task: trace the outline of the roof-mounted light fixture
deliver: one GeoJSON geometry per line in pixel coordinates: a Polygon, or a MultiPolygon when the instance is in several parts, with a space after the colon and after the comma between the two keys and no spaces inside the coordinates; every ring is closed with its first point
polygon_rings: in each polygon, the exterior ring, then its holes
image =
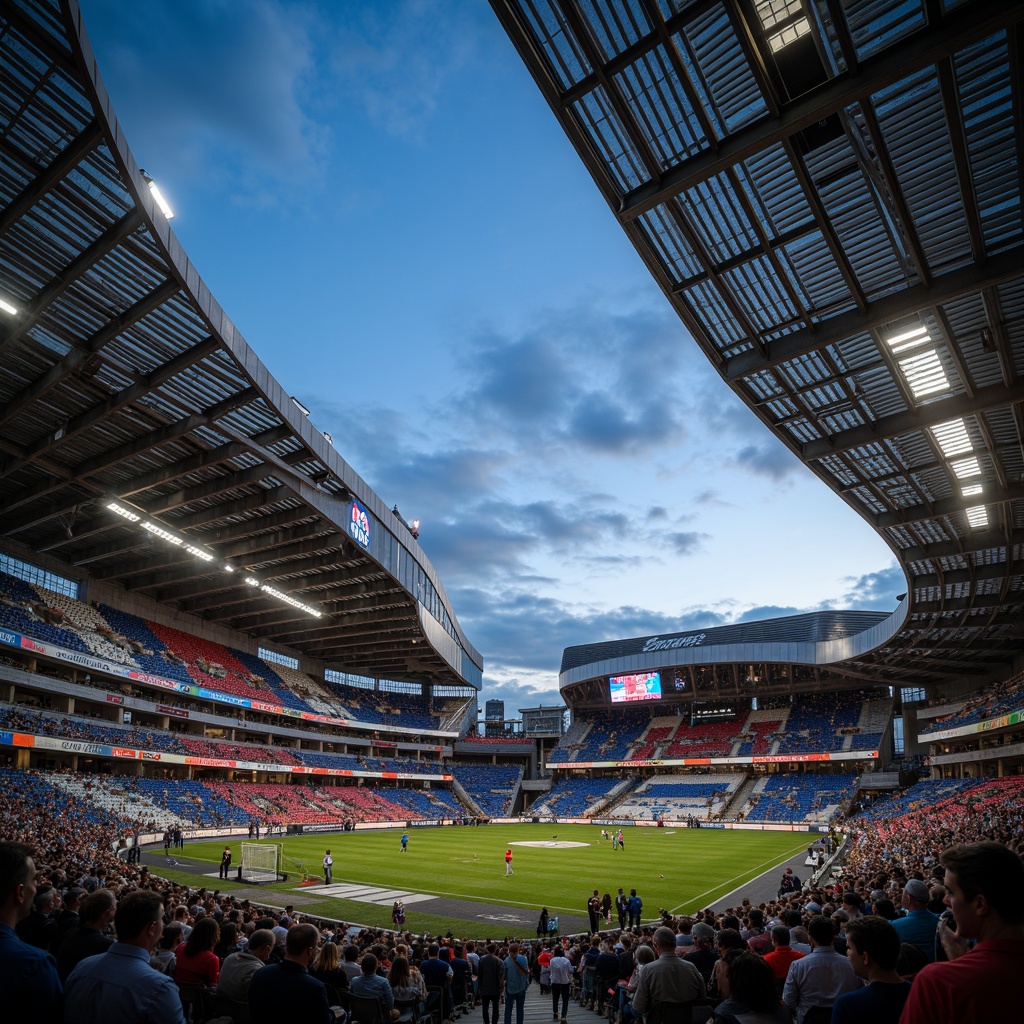
{"type": "Polygon", "coordinates": [[[248,585],[258,589],[264,593],[314,617],[319,618],[323,616],[322,611],[266,584],[261,583],[258,579],[252,576],[246,576],[243,581],[248,585]]]}
{"type": "Polygon", "coordinates": [[[168,221],[174,218],[174,212],[164,197],[152,177],[144,170],[140,168],[140,172],[152,196],[158,207],[168,221]]]}
{"type": "Polygon", "coordinates": [[[294,396],[290,396],[291,400],[293,403],[305,417],[310,417],[310,410],[294,396]]]}
{"type": "Polygon", "coordinates": [[[212,562],[216,556],[203,547],[198,546],[185,537],[146,516],[141,509],[137,509],[125,503],[113,499],[106,502],[106,508],[132,523],[136,523],[148,533],[184,551],[203,562],[212,562]]]}
{"type": "Polygon", "coordinates": [[[3,298],[0,298],[0,309],[6,313],[13,316],[18,314],[19,310],[12,304],[3,298]]]}

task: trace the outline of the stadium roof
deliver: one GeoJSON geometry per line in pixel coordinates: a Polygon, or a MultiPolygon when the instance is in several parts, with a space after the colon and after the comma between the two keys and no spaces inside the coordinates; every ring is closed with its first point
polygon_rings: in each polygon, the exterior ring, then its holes
{"type": "Polygon", "coordinates": [[[0,532],[11,551],[36,553],[73,572],[142,594],[175,609],[313,657],[343,671],[408,681],[481,684],[482,660],[462,632],[439,580],[408,525],[384,505],[270,374],[218,306],[177,242],[125,142],[100,79],[75,0],[0,0],[0,503],[0,532]]]}
{"type": "MultiPolygon", "coordinates": [[[[1024,246],[1022,191],[1024,5],[997,0],[963,2],[880,0],[491,0],[492,6],[619,222],[699,346],[735,392],[787,446],[885,539],[908,577],[908,596],[870,645],[844,663],[853,676],[919,685],[1003,671],[1021,647],[1024,591],[1024,246]]],[[[754,558],[762,538],[742,538],[754,558]]]]}

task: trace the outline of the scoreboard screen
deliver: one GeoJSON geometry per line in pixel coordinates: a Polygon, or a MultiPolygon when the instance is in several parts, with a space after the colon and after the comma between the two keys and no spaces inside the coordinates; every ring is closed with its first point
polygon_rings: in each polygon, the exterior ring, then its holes
{"type": "Polygon", "coordinates": [[[610,699],[612,703],[623,703],[637,701],[662,699],[661,677],[659,672],[642,673],[609,678],[610,692],[610,699]]]}

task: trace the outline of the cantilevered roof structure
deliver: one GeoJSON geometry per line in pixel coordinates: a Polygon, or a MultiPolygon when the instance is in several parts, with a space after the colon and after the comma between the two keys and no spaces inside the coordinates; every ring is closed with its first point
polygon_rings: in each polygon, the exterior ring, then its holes
{"type": "MultiPolygon", "coordinates": [[[[1022,646],[1024,591],[1024,237],[1021,208],[1024,5],[999,0],[491,0],[493,8],[620,224],[699,346],[732,389],[791,450],[884,538],[906,573],[908,594],[886,623],[847,641],[838,670],[862,679],[916,686],[1003,671],[1022,646]]],[[[595,650],[594,675],[609,667],[595,650]]],[[[585,677],[587,668],[573,664],[572,679],[585,677]]]]}
{"type": "Polygon", "coordinates": [[[483,661],[464,635],[435,572],[408,525],[385,506],[271,375],[216,302],[181,249],[129,150],[102,84],[75,0],[0,0],[0,546],[21,557],[33,552],[82,577],[99,580],[356,674],[426,683],[480,685],[483,661]]]}

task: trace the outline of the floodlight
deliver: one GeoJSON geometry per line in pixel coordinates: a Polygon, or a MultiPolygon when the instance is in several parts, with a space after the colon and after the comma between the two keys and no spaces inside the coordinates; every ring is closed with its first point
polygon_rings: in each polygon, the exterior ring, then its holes
{"type": "Polygon", "coordinates": [[[139,170],[152,196],[158,207],[168,221],[174,218],[174,212],[162,194],[152,177],[144,170],[139,170]]]}

